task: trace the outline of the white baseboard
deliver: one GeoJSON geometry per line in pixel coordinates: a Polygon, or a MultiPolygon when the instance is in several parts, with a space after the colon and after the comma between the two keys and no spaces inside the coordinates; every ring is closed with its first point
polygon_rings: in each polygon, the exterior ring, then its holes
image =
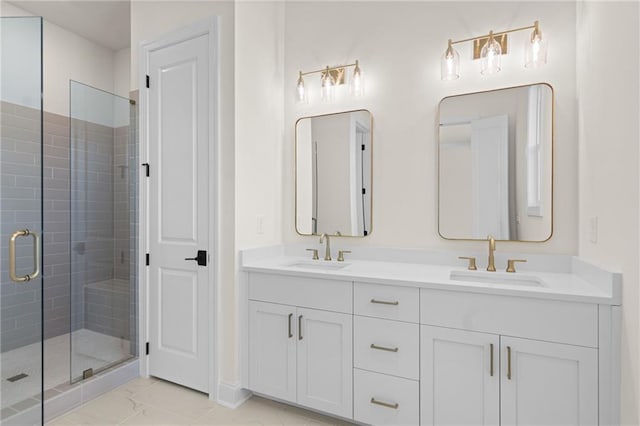
{"type": "Polygon", "coordinates": [[[252,392],[241,387],[239,383],[233,384],[222,382],[220,382],[218,386],[218,398],[217,403],[228,408],[235,409],[241,405],[252,396],[252,392]]]}

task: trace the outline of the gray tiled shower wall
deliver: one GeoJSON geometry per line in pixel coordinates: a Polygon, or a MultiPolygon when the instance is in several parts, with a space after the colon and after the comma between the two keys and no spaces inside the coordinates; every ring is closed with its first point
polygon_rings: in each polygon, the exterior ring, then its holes
{"type": "MultiPolygon", "coordinates": [[[[44,223],[43,241],[44,249],[44,285],[43,294],[44,338],[54,337],[79,328],[89,328],[88,317],[106,324],[125,321],[132,327],[135,311],[127,315],[132,304],[128,297],[125,306],[117,306],[118,297],[105,296],[99,317],[89,311],[86,302],[86,287],[92,283],[120,278],[124,280],[136,277],[129,266],[136,261],[131,252],[135,247],[135,225],[124,219],[131,214],[131,198],[122,193],[128,187],[135,187],[135,148],[122,159],[122,145],[126,145],[134,130],[127,128],[117,129],[74,120],[73,183],[70,188],[70,143],[69,118],[45,112],[43,141],[44,223]],[[123,159],[128,167],[124,176],[120,173],[123,159]],[[70,207],[72,187],[73,191],[73,215],[70,207]],[[70,216],[73,220],[73,235],[70,223],[70,216]]],[[[1,246],[2,254],[0,292],[1,315],[0,350],[5,351],[38,341],[40,337],[40,279],[19,285],[11,283],[8,278],[7,251],[9,236],[14,230],[25,227],[38,228],[40,187],[39,111],[3,102],[0,106],[0,127],[2,180],[0,194],[0,209],[2,213],[1,246]]],[[[28,273],[32,261],[30,239],[22,239],[17,251],[19,272],[28,273]]],[[[121,337],[122,333],[101,325],[98,331],[121,337]]],[[[135,281],[130,281],[131,291],[135,293],[135,281]]]]}

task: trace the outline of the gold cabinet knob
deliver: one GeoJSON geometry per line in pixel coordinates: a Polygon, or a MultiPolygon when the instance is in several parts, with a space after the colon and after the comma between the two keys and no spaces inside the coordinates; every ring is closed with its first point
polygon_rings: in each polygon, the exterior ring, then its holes
{"type": "Polygon", "coordinates": [[[516,262],[527,262],[527,260],[523,259],[508,259],[506,271],[507,272],[511,273],[515,273],[516,272],[515,265],[516,262]]]}
{"type": "Polygon", "coordinates": [[[314,249],[308,248],[310,249],[306,249],[306,251],[311,251],[313,252],[313,256],[312,259],[314,260],[318,260],[319,258],[318,253],[318,249],[314,249]]]}
{"type": "Polygon", "coordinates": [[[468,265],[467,269],[470,270],[477,270],[476,262],[476,258],[475,257],[471,257],[459,256],[458,259],[468,260],[468,265]]]}
{"type": "Polygon", "coordinates": [[[337,261],[342,262],[344,261],[344,254],[351,253],[351,251],[347,250],[342,250],[338,251],[338,256],[337,261]]]}

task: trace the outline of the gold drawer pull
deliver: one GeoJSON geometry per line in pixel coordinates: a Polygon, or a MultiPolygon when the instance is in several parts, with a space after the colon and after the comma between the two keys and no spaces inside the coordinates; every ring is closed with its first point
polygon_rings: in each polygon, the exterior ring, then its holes
{"type": "Polygon", "coordinates": [[[398,352],[399,348],[398,347],[392,348],[387,347],[379,346],[375,344],[371,344],[370,347],[371,349],[375,349],[380,350],[392,352],[398,352]]]}
{"type": "Polygon", "coordinates": [[[371,299],[370,303],[377,304],[394,305],[399,305],[399,301],[395,301],[393,302],[377,300],[375,299],[371,299]]]}
{"type": "Polygon", "coordinates": [[[399,405],[398,403],[389,403],[376,400],[373,396],[370,401],[371,404],[374,404],[394,409],[398,409],[399,405]]]}

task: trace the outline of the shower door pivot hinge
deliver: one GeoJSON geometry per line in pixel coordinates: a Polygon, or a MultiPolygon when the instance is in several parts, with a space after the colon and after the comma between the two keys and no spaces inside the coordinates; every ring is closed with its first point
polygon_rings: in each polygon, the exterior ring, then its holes
{"type": "Polygon", "coordinates": [[[150,164],[148,163],[142,163],[142,166],[144,166],[146,170],[146,177],[149,177],[150,175],[150,164]]]}
{"type": "Polygon", "coordinates": [[[150,88],[150,76],[148,75],[146,75],[146,88],[150,88]]]}
{"type": "Polygon", "coordinates": [[[149,346],[150,348],[149,342],[146,342],[146,355],[149,355],[149,346]]]}
{"type": "Polygon", "coordinates": [[[146,266],[149,266],[150,264],[150,254],[148,253],[146,253],[145,258],[146,266]]]}
{"type": "Polygon", "coordinates": [[[94,374],[93,370],[94,369],[90,368],[83,371],[82,376],[83,380],[87,379],[93,376],[94,374]]]}

